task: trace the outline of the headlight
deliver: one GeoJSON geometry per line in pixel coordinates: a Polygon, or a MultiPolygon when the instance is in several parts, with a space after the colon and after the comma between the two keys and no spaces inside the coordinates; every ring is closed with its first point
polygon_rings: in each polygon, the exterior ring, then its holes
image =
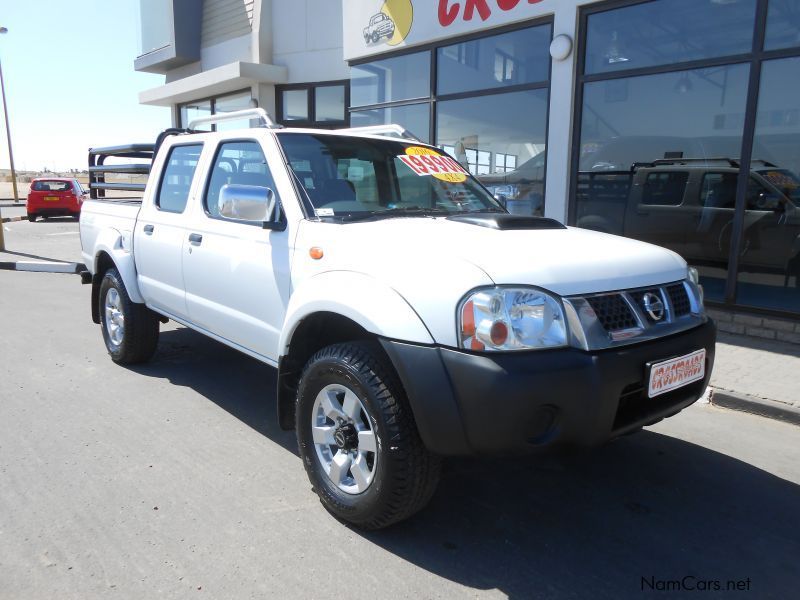
{"type": "Polygon", "coordinates": [[[498,287],[474,291],[463,300],[458,311],[459,337],[461,348],[473,350],[508,351],[560,347],[567,345],[567,333],[563,310],[559,300],[543,291],[533,288],[504,288],[498,287]]]}
{"type": "Polygon", "coordinates": [[[695,293],[698,306],[698,313],[704,313],[704,291],[702,285],[700,284],[699,273],[697,269],[693,267],[687,267],[687,279],[690,283],[690,286],[695,293]]]}

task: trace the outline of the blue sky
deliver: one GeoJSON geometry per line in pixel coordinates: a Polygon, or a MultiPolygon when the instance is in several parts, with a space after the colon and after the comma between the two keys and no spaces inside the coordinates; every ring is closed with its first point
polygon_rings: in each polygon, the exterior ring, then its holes
{"type": "MultiPolygon", "coordinates": [[[[138,92],[162,84],[164,76],[135,72],[132,63],[139,52],[139,0],[4,0],[0,12],[0,26],[7,27],[10,32],[0,36],[0,56],[5,80],[15,164],[18,170],[85,168],[87,163],[87,149],[91,146],[154,141],[158,132],[170,125],[169,108],[138,105],[138,92]]],[[[0,169],[7,169],[9,164],[3,119],[0,111],[0,169]]]]}

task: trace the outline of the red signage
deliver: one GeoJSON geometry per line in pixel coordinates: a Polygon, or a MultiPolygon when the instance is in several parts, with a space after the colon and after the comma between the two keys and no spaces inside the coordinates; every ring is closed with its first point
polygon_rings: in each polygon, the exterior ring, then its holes
{"type": "MultiPolygon", "coordinates": [[[[509,11],[517,7],[523,0],[495,0],[491,3],[490,0],[465,0],[463,2],[456,2],[449,0],[439,0],[438,15],[439,22],[443,27],[447,27],[454,23],[459,16],[465,21],[471,21],[477,11],[482,21],[486,21],[491,17],[493,6],[502,11],[509,11]]],[[[544,0],[525,0],[529,4],[538,4],[544,0]]]]}

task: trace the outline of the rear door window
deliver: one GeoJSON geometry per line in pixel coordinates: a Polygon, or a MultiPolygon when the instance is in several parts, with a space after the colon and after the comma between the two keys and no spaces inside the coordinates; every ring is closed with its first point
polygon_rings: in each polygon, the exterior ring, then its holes
{"type": "Polygon", "coordinates": [[[688,172],[659,172],[649,174],[644,185],[642,200],[642,204],[659,206],[677,206],[682,204],[688,176],[688,172]]]}
{"type": "Polygon", "coordinates": [[[185,210],[189,193],[202,149],[202,144],[174,146],[171,150],[164,168],[158,192],[156,198],[156,205],[159,210],[168,212],[181,213],[185,210]]]}

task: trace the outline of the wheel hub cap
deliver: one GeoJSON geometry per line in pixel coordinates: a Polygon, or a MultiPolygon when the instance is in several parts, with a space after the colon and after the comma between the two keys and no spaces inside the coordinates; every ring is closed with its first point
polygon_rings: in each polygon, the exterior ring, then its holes
{"type": "Polygon", "coordinates": [[[359,494],[365,492],[374,479],[377,467],[379,450],[377,436],[365,407],[360,398],[350,389],[340,384],[331,384],[323,388],[317,395],[312,411],[312,434],[317,458],[324,471],[333,483],[341,490],[349,494],[359,494]]]}
{"type": "Polygon", "coordinates": [[[358,448],[358,433],[355,427],[352,423],[347,423],[336,428],[334,435],[334,440],[337,446],[341,450],[348,451],[353,450],[358,448]]]}
{"type": "Polygon", "coordinates": [[[106,328],[111,343],[115,346],[119,346],[123,341],[125,330],[125,322],[122,307],[121,299],[117,290],[112,288],[107,291],[104,306],[104,315],[106,328]]]}

